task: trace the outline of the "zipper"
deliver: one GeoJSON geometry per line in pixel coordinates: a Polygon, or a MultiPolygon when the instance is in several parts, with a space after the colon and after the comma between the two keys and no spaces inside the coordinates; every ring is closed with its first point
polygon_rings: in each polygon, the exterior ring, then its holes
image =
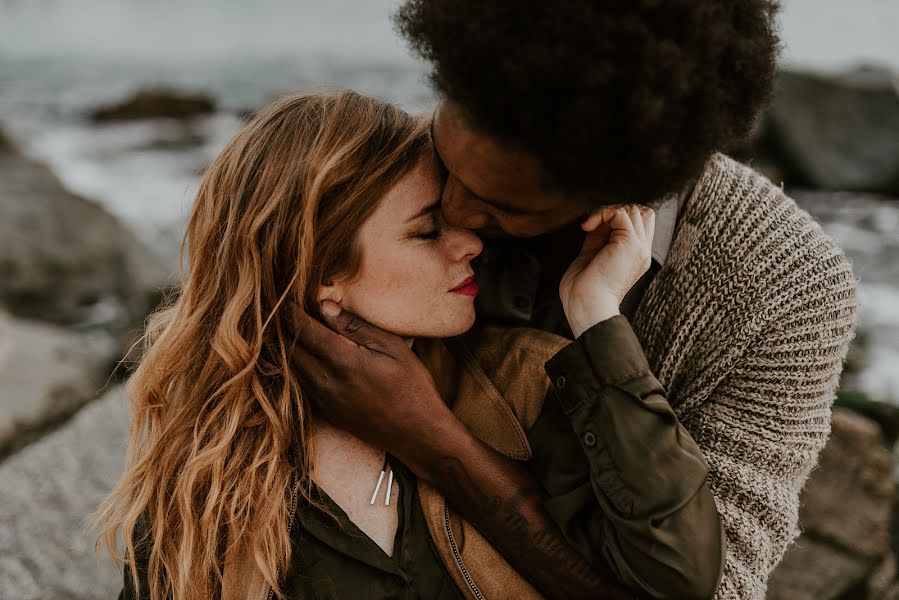
{"type": "Polygon", "coordinates": [[[454,537],[451,527],[448,510],[448,507],[445,501],[444,506],[444,517],[445,529],[457,566],[468,584],[472,595],[478,600],[484,600],[484,597],[475,584],[463,562],[454,537]]]}
{"type": "MultiPolygon", "coordinates": [[[[293,476],[293,490],[290,508],[290,517],[288,525],[288,538],[290,536],[295,516],[296,507],[298,502],[299,482],[295,473],[293,476]]],[[[269,586],[267,597],[266,595],[267,600],[272,600],[273,594],[273,587],[269,586]]],[[[276,570],[276,578],[280,578],[280,566],[276,570]]]]}

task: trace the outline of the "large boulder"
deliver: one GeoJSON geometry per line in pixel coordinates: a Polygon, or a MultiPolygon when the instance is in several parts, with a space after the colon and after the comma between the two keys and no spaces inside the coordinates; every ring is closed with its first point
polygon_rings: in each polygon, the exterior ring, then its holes
{"type": "Polygon", "coordinates": [[[778,170],[789,184],[832,190],[850,190],[899,195],[899,89],[895,75],[883,71],[863,70],[841,76],[826,76],[786,71],[779,72],[776,83],[774,100],[765,118],[760,145],[763,152],[777,164],[778,170]]]}
{"type": "Polygon", "coordinates": [[[864,598],[879,567],[891,561],[889,531],[894,490],[890,457],[884,446],[879,426],[871,420],[838,407],[833,413],[832,436],[821,454],[818,468],[813,472],[803,492],[800,519],[803,534],[791,547],[770,579],[767,598],[774,600],[826,600],[848,598],[864,598]]]}
{"type": "Polygon", "coordinates": [[[120,102],[97,108],[91,114],[92,121],[99,123],[115,121],[158,118],[187,119],[210,114],[216,110],[216,104],[213,98],[201,93],[188,93],[162,88],[141,90],[120,102]]]}
{"type": "Polygon", "coordinates": [[[139,242],[134,234],[98,205],[66,191],[50,170],[26,158],[12,148],[0,149],[0,305],[18,316],[41,319],[64,325],[100,321],[104,325],[125,328],[140,324],[148,311],[158,302],[161,288],[170,274],[162,259],[139,242]]]}
{"type": "Polygon", "coordinates": [[[121,358],[119,346],[109,334],[98,330],[79,332],[42,322],[18,319],[0,310],[0,458],[69,417],[88,401],[95,399],[107,382],[116,360],[121,358]]]}
{"type": "Polygon", "coordinates": [[[116,597],[122,582],[120,571],[107,558],[98,566],[95,560],[93,538],[82,535],[82,525],[112,487],[122,472],[127,441],[129,412],[122,388],[116,388],[82,411],[64,426],[24,449],[0,465],[0,598],[31,600],[107,599],[116,597]]]}

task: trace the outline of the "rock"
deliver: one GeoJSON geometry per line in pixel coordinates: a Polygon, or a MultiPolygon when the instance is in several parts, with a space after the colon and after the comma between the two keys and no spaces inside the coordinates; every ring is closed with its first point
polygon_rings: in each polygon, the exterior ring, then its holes
{"type": "Polygon", "coordinates": [[[766,598],[770,600],[816,600],[822,592],[821,600],[839,598],[854,587],[863,584],[867,573],[871,568],[864,559],[847,554],[825,543],[803,537],[790,548],[782,562],[770,577],[766,598]]]}
{"type": "Polygon", "coordinates": [[[91,113],[91,119],[98,123],[127,120],[158,118],[186,119],[206,115],[212,113],[216,110],[216,102],[207,95],[198,93],[193,94],[162,88],[139,90],[130,97],[118,103],[97,108],[91,113]]]}
{"type": "Polygon", "coordinates": [[[834,409],[833,431],[827,447],[822,451],[818,467],[811,476],[804,490],[800,521],[804,530],[862,557],[873,558],[884,556],[889,550],[888,526],[894,489],[890,456],[884,445],[879,426],[874,421],[841,409],[834,409]]]}
{"type": "Polygon", "coordinates": [[[837,77],[832,77],[785,71],[779,73],[776,83],[774,100],[765,118],[761,142],[764,152],[773,158],[788,183],[832,190],[853,190],[899,195],[899,93],[895,75],[880,71],[864,70],[837,77]]]}
{"type": "Polygon", "coordinates": [[[871,600],[884,600],[888,598],[895,600],[899,599],[899,588],[896,584],[897,568],[897,561],[895,555],[890,553],[875,570],[868,582],[867,597],[871,600]]]}
{"type": "Polygon", "coordinates": [[[853,597],[864,598],[869,579],[890,553],[889,529],[894,491],[890,458],[884,446],[879,426],[871,420],[843,409],[835,408],[833,414],[831,438],[821,454],[818,468],[813,472],[803,491],[800,522],[803,533],[771,576],[767,598],[790,600],[825,600],[853,597]]]}
{"type": "Polygon", "coordinates": [[[105,321],[114,327],[125,328],[141,324],[146,313],[158,303],[161,287],[170,275],[162,260],[137,240],[134,234],[98,205],[67,192],[49,169],[30,160],[13,150],[0,151],[0,305],[19,316],[46,320],[60,324],[105,321]]]}
{"type": "Polygon", "coordinates": [[[120,358],[118,345],[111,336],[101,331],[77,332],[46,323],[17,319],[0,311],[0,459],[49,427],[67,418],[87,402],[96,398],[106,383],[115,361],[120,358]]]}
{"type": "Polygon", "coordinates": [[[0,464],[0,560],[0,598],[24,600],[114,599],[121,588],[122,575],[107,557],[98,569],[94,555],[93,537],[84,537],[81,532],[82,525],[112,487],[122,472],[127,441],[129,412],[122,388],[115,388],[82,411],[67,424],[0,464]]]}
{"type": "Polygon", "coordinates": [[[899,406],[890,403],[882,402],[872,399],[862,392],[849,389],[840,389],[835,405],[847,409],[864,416],[874,421],[879,425],[888,445],[892,446],[899,437],[899,406]]]}

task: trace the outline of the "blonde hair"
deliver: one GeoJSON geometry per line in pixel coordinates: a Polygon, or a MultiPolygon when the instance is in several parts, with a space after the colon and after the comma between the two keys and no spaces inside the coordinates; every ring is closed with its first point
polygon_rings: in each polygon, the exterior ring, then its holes
{"type": "Polygon", "coordinates": [[[355,237],[388,189],[417,163],[430,146],[427,123],[389,104],[348,91],[298,95],[279,100],[265,110],[231,141],[203,176],[181,248],[182,258],[188,250],[188,274],[177,296],[150,317],[143,338],[144,355],[126,386],[132,413],[126,468],[120,480],[93,517],[93,527],[102,525],[96,545],[130,566],[134,588],[138,589],[135,544],[147,544],[149,598],[196,598],[205,590],[220,589],[225,552],[239,540],[246,545],[278,598],[283,597],[278,575],[286,572],[292,556],[287,524],[293,477],[297,478],[303,499],[311,503],[311,414],[303,396],[303,384],[291,370],[291,350],[296,333],[291,315],[296,306],[315,314],[317,288],[329,278],[355,274],[361,261],[355,237]],[[122,556],[115,547],[119,529],[127,544],[122,556]]]}

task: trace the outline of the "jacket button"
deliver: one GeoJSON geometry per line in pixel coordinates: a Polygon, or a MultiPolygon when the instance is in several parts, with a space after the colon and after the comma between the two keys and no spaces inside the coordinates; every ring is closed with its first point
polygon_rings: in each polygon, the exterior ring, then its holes
{"type": "Polygon", "coordinates": [[[583,442],[585,446],[593,448],[596,444],[596,437],[594,433],[589,431],[584,434],[583,438],[583,442]]]}
{"type": "Polygon", "coordinates": [[[558,389],[564,389],[566,385],[566,378],[563,376],[559,376],[556,380],[555,384],[558,389]]]}

